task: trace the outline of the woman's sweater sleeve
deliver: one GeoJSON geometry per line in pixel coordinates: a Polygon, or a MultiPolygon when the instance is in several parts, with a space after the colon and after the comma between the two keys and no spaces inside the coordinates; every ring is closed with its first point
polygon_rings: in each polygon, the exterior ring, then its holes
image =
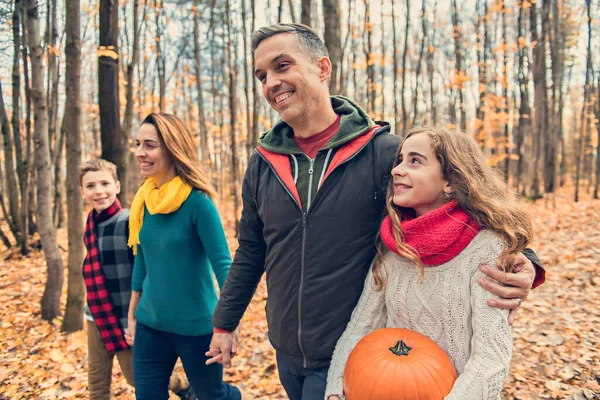
{"type": "Polygon", "coordinates": [[[197,204],[195,226],[200,239],[205,250],[217,279],[220,291],[222,290],[231,264],[231,255],[228,246],[225,233],[221,219],[217,209],[212,200],[204,194],[200,194],[197,204]]]}
{"type": "Polygon", "coordinates": [[[134,265],[132,275],[132,291],[142,292],[143,281],[146,276],[146,267],[142,247],[140,244],[138,244],[136,254],[134,258],[134,265]]]}
{"type": "MultiPolygon", "coordinates": [[[[498,399],[502,390],[509,371],[509,366],[512,354],[512,343],[511,330],[508,324],[508,314],[509,310],[494,308],[487,305],[487,300],[495,296],[479,285],[477,279],[484,276],[477,267],[476,272],[471,278],[471,299],[473,335],[471,339],[471,354],[465,366],[463,373],[459,375],[451,391],[445,399],[450,400],[475,400],[498,399]]],[[[490,250],[496,254],[492,257],[482,257],[481,262],[496,266],[496,260],[501,251],[501,243],[498,241],[492,245],[493,249],[488,248],[486,253],[490,254],[490,250]]]]}
{"type": "Polygon", "coordinates": [[[343,399],[343,375],[345,366],[348,358],[358,341],[371,332],[379,328],[385,327],[387,318],[385,302],[385,288],[376,292],[373,286],[372,267],[368,273],[361,296],[353,312],[350,320],[344,332],[338,341],[334,352],[328,374],[325,399],[332,395],[336,395],[343,399]]]}

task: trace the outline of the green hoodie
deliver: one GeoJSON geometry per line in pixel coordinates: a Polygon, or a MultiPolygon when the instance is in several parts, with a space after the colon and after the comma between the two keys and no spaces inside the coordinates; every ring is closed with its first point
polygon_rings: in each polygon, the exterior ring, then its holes
{"type": "Polygon", "coordinates": [[[289,154],[292,171],[301,202],[303,211],[307,212],[319,186],[320,181],[328,165],[331,161],[337,149],[348,142],[370,131],[375,124],[371,118],[358,105],[348,98],[340,96],[331,96],[331,104],[335,113],[341,116],[339,130],[317,154],[315,159],[311,159],[301,151],[293,138],[293,129],[281,119],[259,139],[259,145],[266,150],[281,154],[289,154]]]}

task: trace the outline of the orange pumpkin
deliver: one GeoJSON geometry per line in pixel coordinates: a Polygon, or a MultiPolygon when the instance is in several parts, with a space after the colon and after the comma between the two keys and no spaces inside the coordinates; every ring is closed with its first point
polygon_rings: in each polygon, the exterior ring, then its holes
{"type": "Polygon", "coordinates": [[[456,373],[453,365],[449,357],[434,341],[423,335],[408,329],[390,328],[383,328],[374,331],[360,340],[348,358],[344,373],[344,392],[347,400],[439,400],[444,398],[451,390],[456,379],[456,373]]]}

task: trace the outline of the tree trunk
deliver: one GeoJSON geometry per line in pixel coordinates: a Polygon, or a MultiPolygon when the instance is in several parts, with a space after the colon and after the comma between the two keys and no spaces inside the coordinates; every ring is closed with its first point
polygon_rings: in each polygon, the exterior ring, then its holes
{"type": "Polygon", "coordinates": [[[329,83],[329,88],[330,94],[334,95],[338,93],[339,89],[339,73],[341,62],[342,62],[341,55],[340,10],[339,0],[323,0],[324,32],[324,41],[329,53],[329,57],[331,61],[332,65],[331,75],[329,83]]]}
{"type": "MultiPolygon", "coordinates": [[[[597,135],[596,148],[596,166],[595,177],[596,177],[595,181],[594,194],[593,193],[594,199],[598,199],[600,195],[599,191],[600,187],[600,125],[596,124],[597,135]]],[[[600,76],[598,76],[597,91],[596,115],[600,117],[600,76]]]]}
{"type": "Polygon", "coordinates": [[[80,123],[81,119],[80,92],[81,60],[80,15],[80,0],[70,0],[65,4],[66,10],[66,44],[65,48],[66,62],[66,99],[64,119],[64,133],[66,138],[67,154],[67,182],[68,236],[68,279],[67,302],[65,314],[61,330],[68,332],[73,332],[83,328],[83,308],[85,304],[85,286],[81,271],[84,255],[84,251],[82,238],[84,233],[82,218],[83,210],[82,201],[78,189],[80,185],[77,170],[78,166],[81,162],[81,144],[80,123]]]}
{"type": "Polygon", "coordinates": [[[231,23],[231,18],[230,1],[226,0],[227,30],[227,55],[229,82],[229,100],[230,122],[231,152],[231,166],[232,170],[231,183],[231,194],[233,199],[234,213],[235,236],[238,237],[239,207],[238,180],[238,173],[237,140],[236,136],[237,130],[236,124],[237,110],[236,88],[237,84],[237,78],[234,65],[237,65],[237,60],[233,57],[237,58],[237,46],[233,42],[233,37],[231,23]]]}
{"type": "Polygon", "coordinates": [[[199,17],[200,13],[199,8],[200,2],[199,0],[195,0],[194,19],[193,17],[194,29],[194,46],[195,68],[195,75],[197,95],[198,112],[200,136],[200,157],[201,161],[204,161],[207,154],[207,130],[205,118],[204,100],[202,82],[202,63],[200,51],[200,36],[199,17]]]}
{"type": "MultiPolygon", "coordinates": [[[[540,188],[540,177],[541,159],[543,150],[542,145],[542,136],[545,131],[545,121],[547,117],[546,106],[546,92],[545,43],[545,39],[544,35],[539,36],[537,28],[537,3],[531,5],[530,10],[530,26],[532,42],[536,44],[533,50],[533,69],[534,91],[534,123],[532,149],[533,155],[532,175],[530,189],[530,197],[536,199],[541,197],[540,188]]],[[[542,17],[542,26],[545,20],[542,17]]]]}
{"type": "MultiPolygon", "coordinates": [[[[428,73],[429,89],[431,113],[431,119],[430,124],[437,124],[437,108],[435,100],[436,94],[434,83],[434,61],[435,49],[432,45],[428,50],[427,57],[427,65],[428,73]]],[[[434,27],[436,26],[437,6],[437,0],[433,6],[434,13],[432,25],[434,27]]],[[[430,43],[436,43],[435,34],[436,30],[432,28],[431,38],[427,41],[430,43]]]]}
{"type": "MultiPolygon", "coordinates": [[[[255,144],[254,141],[256,134],[253,130],[252,123],[252,115],[250,101],[250,78],[248,70],[248,58],[247,60],[248,38],[249,34],[247,24],[247,7],[246,0],[242,0],[242,10],[241,8],[243,46],[242,53],[244,85],[244,92],[246,115],[247,139],[246,146],[247,160],[250,159],[255,144]]],[[[253,77],[252,80],[256,80],[253,77]]]]}
{"type": "MultiPolygon", "coordinates": [[[[518,126],[515,135],[515,149],[518,159],[515,174],[515,186],[522,194],[524,191],[524,184],[522,188],[521,186],[525,165],[525,154],[524,143],[525,135],[531,130],[531,112],[529,104],[529,64],[525,62],[528,55],[528,45],[524,40],[523,43],[519,43],[518,58],[518,81],[520,97],[519,116],[518,126]]],[[[520,6],[518,20],[518,37],[525,39],[526,9],[520,6]]]]}
{"type": "MultiPolygon", "coordinates": [[[[479,86],[478,93],[478,104],[476,110],[475,133],[475,137],[482,149],[484,149],[486,140],[485,108],[485,104],[487,93],[487,70],[490,46],[489,41],[489,35],[487,19],[488,9],[487,0],[484,0],[482,13],[478,12],[477,21],[477,39],[478,47],[477,51],[478,79],[479,86]],[[483,28],[483,35],[480,33],[483,28]],[[483,36],[483,42],[481,39],[483,36]]],[[[477,2],[477,8],[481,7],[481,2],[477,2]]]]}
{"type": "MultiPolygon", "coordinates": [[[[462,62],[463,62],[463,56],[461,46],[462,38],[460,32],[460,22],[458,16],[458,9],[456,0],[452,0],[452,22],[454,29],[455,59],[456,64],[455,69],[455,78],[459,78],[464,74],[462,62]]],[[[458,96],[458,106],[460,110],[460,127],[462,131],[466,130],[466,110],[463,98],[463,89],[462,87],[463,83],[462,79],[458,79],[458,83],[456,89],[458,96]]]]}
{"type": "Polygon", "coordinates": [[[21,228],[22,219],[19,201],[19,191],[17,183],[17,177],[14,165],[12,134],[10,124],[5,109],[2,87],[2,83],[0,81],[0,124],[4,145],[4,161],[6,176],[9,208],[10,212],[6,217],[14,228],[13,235],[18,241],[21,228]]]}
{"type": "Polygon", "coordinates": [[[509,175],[510,158],[509,155],[510,150],[509,125],[512,119],[508,117],[511,109],[509,104],[508,87],[509,84],[508,79],[508,45],[505,38],[508,37],[506,18],[506,14],[509,10],[505,8],[506,6],[505,1],[503,0],[501,13],[502,17],[502,28],[503,34],[502,43],[504,47],[503,53],[502,76],[503,95],[505,103],[504,111],[506,115],[503,122],[504,126],[503,142],[504,150],[503,170],[505,182],[508,183],[509,175]]]}
{"type": "Polygon", "coordinates": [[[166,71],[165,58],[162,51],[162,37],[163,33],[161,27],[161,11],[163,7],[162,0],[155,0],[155,10],[156,32],[156,49],[157,71],[159,86],[159,112],[165,112],[166,77],[165,79],[166,71]]]}
{"type": "MultiPolygon", "coordinates": [[[[259,109],[260,102],[259,95],[257,87],[257,79],[251,77],[252,85],[252,132],[251,145],[253,149],[257,144],[259,127],[258,123],[259,109]]],[[[250,0],[251,12],[252,13],[251,20],[251,32],[254,32],[255,28],[256,15],[255,14],[255,0],[250,0]]],[[[251,57],[251,66],[252,76],[255,69],[255,61],[253,55],[251,57]]]]}
{"type": "Polygon", "coordinates": [[[404,46],[402,60],[402,70],[401,93],[402,124],[402,132],[406,131],[408,123],[408,112],[406,102],[406,91],[407,83],[406,85],[407,74],[408,44],[408,37],[410,30],[410,6],[411,0],[406,0],[406,10],[405,29],[404,46]]]}
{"type": "Polygon", "coordinates": [[[379,81],[380,82],[377,86],[380,90],[379,95],[381,107],[380,109],[381,111],[378,118],[379,120],[384,121],[386,120],[386,92],[384,83],[386,78],[386,43],[387,39],[386,34],[386,29],[385,18],[386,14],[384,8],[385,4],[385,0],[380,0],[380,8],[381,12],[380,15],[381,20],[380,41],[381,54],[380,59],[380,71],[381,73],[379,81]]]}
{"type": "Polygon", "coordinates": [[[282,22],[283,4],[283,0],[279,0],[278,12],[278,16],[277,21],[278,23],[282,22]]]}
{"type": "MultiPolygon", "coordinates": [[[[133,35],[131,57],[126,69],[126,79],[127,83],[126,90],[126,103],[123,120],[123,133],[128,138],[132,137],[133,120],[134,112],[134,104],[135,102],[133,97],[134,83],[134,73],[138,62],[139,56],[140,27],[139,20],[139,0],[134,0],[133,3],[133,27],[132,25],[133,35]]],[[[127,191],[127,187],[123,186],[123,190],[127,191]]],[[[75,101],[79,102],[79,96],[75,101]]]]}
{"type": "Polygon", "coordinates": [[[397,25],[395,11],[396,7],[391,7],[392,23],[392,40],[393,62],[393,81],[394,117],[394,134],[399,135],[402,133],[401,126],[401,120],[399,112],[400,108],[399,103],[398,74],[399,62],[398,57],[397,38],[397,34],[396,29],[397,25]]]}
{"type": "Polygon", "coordinates": [[[117,173],[123,189],[118,197],[122,204],[127,204],[127,165],[128,161],[127,138],[121,127],[120,120],[120,104],[118,59],[119,55],[118,44],[119,29],[118,24],[118,3],[113,0],[101,0],[99,11],[99,45],[101,50],[105,52],[98,57],[98,99],[100,114],[100,128],[102,147],[102,158],[112,162],[117,166],[117,173]]]}
{"type": "MultiPolygon", "coordinates": [[[[546,57],[546,42],[550,43],[550,51],[552,55],[552,41],[548,39],[552,30],[549,20],[550,16],[550,0],[545,0],[542,7],[542,40],[544,43],[543,51],[544,59],[544,79],[542,87],[544,91],[543,97],[544,101],[544,119],[541,121],[542,125],[540,138],[545,138],[542,155],[543,157],[543,166],[544,188],[545,193],[554,193],[556,185],[556,168],[557,146],[557,137],[560,121],[556,119],[555,105],[556,99],[555,84],[562,84],[562,79],[554,80],[557,78],[554,73],[552,74],[553,82],[552,92],[553,96],[549,99],[547,94],[546,67],[545,61],[546,57]]],[[[552,65],[551,71],[554,72],[557,66],[552,65]]],[[[560,17],[555,14],[554,18],[560,17]]]]}
{"type": "Polygon", "coordinates": [[[308,26],[311,26],[311,10],[312,0],[301,0],[301,23],[308,26]]]}
{"type": "Polygon", "coordinates": [[[593,69],[591,44],[592,42],[592,30],[591,26],[592,22],[591,11],[591,0],[586,0],[587,22],[588,33],[586,67],[586,77],[584,85],[584,96],[581,117],[581,131],[576,151],[576,156],[575,158],[576,166],[575,197],[574,202],[579,202],[579,189],[581,177],[582,165],[582,161],[586,140],[589,119],[588,114],[588,103],[591,91],[590,86],[592,81],[593,69]]]}
{"type": "Polygon", "coordinates": [[[20,10],[21,29],[23,37],[21,49],[21,57],[23,61],[23,70],[25,93],[25,124],[26,134],[25,151],[22,164],[23,172],[23,177],[21,183],[22,203],[21,208],[23,216],[23,223],[22,221],[23,232],[21,240],[21,254],[26,257],[29,253],[29,234],[33,234],[36,230],[32,220],[33,213],[32,206],[35,202],[35,187],[33,184],[32,145],[31,119],[32,99],[30,80],[29,65],[28,36],[26,26],[24,5],[21,5],[20,10]]]}
{"type": "Polygon", "coordinates": [[[61,314],[60,305],[60,298],[63,282],[63,264],[56,240],[56,233],[52,220],[50,163],[48,137],[48,122],[47,105],[44,90],[43,50],[40,42],[38,8],[36,0],[26,0],[25,4],[28,45],[31,56],[32,86],[32,95],[34,111],[35,162],[37,177],[37,223],[41,241],[48,269],[48,277],[41,303],[43,320],[50,321],[61,314]]]}
{"type": "Polygon", "coordinates": [[[412,123],[415,124],[417,119],[419,91],[420,81],[419,77],[421,72],[422,60],[424,56],[425,49],[427,48],[427,38],[425,34],[427,27],[427,23],[426,19],[427,15],[426,10],[426,6],[427,0],[422,0],[422,25],[423,35],[420,49],[419,53],[419,57],[416,66],[415,79],[416,81],[413,99],[413,112],[412,123]]]}
{"type": "Polygon", "coordinates": [[[59,51],[57,45],[58,34],[57,29],[57,0],[47,0],[46,31],[46,36],[45,38],[48,64],[47,83],[48,119],[48,132],[51,161],[54,157],[54,153],[58,150],[59,140],[57,130],[58,96],[59,74],[59,68],[58,57],[59,51]]]}
{"type": "MultiPolygon", "coordinates": [[[[11,124],[12,124],[16,166],[16,171],[18,179],[19,191],[16,195],[17,200],[20,199],[18,206],[18,213],[14,222],[16,229],[23,234],[23,212],[22,205],[25,180],[24,166],[21,136],[21,109],[20,105],[21,85],[20,57],[21,51],[21,34],[20,30],[21,26],[20,16],[21,10],[21,0],[15,0],[12,22],[14,47],[13,48],[12,88],[12,111],[11,124]]],[[[17,243],[22,242],[22,236],[17,239],[17,243]]]]}
{"type": "Polygon", "coordinates": [[[54,168],[54,177],[53,181],[54,187],[54,200],[53,219],[55,227],[60,228],[64,227],[65,220],[64,199],[64,189],[61,165],[62,167],[62,160],[64,152],[64,144],[65,140],[64,129],[61,128],[61,130],[57,131],[56,140],[57,142],[51,162],[54,168]]]}
{"type": "Polygon", "coordinates": [[[366,36],[366,40],[364,40],[364,52],[366,60],[367,82],[366,94],[367,100],[367,114],[373,115],[375,98],[374,91],[374,67],[372,57],[373,53],[372,48],[372,25],[370,21],[370,5],[369,0],[364,0],[365,11],[364,22],[364,31],[366,36]]]}

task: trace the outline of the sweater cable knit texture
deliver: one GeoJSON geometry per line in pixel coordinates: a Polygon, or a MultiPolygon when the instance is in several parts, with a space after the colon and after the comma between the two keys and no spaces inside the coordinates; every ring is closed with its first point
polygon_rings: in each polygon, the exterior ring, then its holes
{"type": "Polygon", "coordinates": [[[424,282],[419,284],[420,272],[414,264],[390,251],[386,252],[383,259],[387,275],[387,283],[384,290],[374,291],[372,269],[368,273],[362,294],[344,333],[338,341],[329,370],[325,400],[329,395],[337,395],[343,398],[343,373],[348,356],[359,340],[375,329],[386,327],[411,329],[427,336],[436,342],[450,357],[455,367],[458,377],[446,400],[469,400],[498,399],[508,373],[512,350],[511,330],[508,324],[508,310],[492,308],[485,303],[493,295],[478,285],[477,278],[484,276],[479,270],[480,263],[495,264],[505,245],[500,236],[489,230],[481,230],[463,251],[453,259],[438,266],[426,268],[424,282]]]}

